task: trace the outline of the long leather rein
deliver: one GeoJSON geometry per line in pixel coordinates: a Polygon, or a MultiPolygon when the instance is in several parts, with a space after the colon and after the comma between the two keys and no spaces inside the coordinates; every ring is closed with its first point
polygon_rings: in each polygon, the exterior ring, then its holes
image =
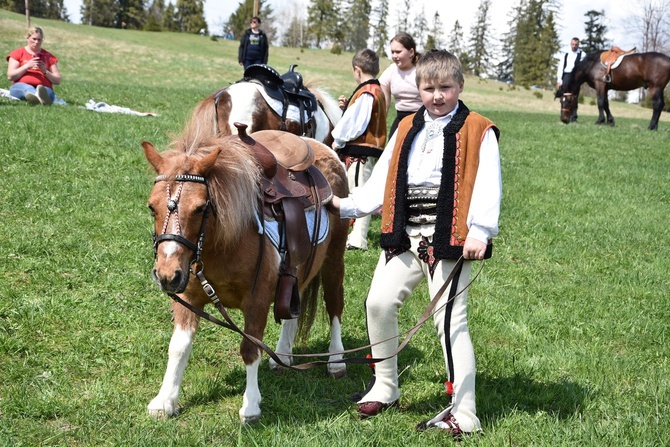
{"type": "MultiPolygon", "coordinates": [[[[204,274],[204,264],[201,259],[205,235],[206,222],[211,206],[208,198],[197,243],[192,242],[178,233],[166,233],[170,216],[174,213],[177,220],[177,228],[179,232],[178,203],[182,187],[184,182],[193,182],[203,184],[207,187],[207,182],[204,177],[190,174],[174,176],[157,175],[154,183],[171,180],[179,182],[178,192],[172,198],[169,185],[166,189],[168,200],[168,211],[161,235],[154,234],[154,256],[157,256],[158,245],[164,241],[174,241],[182,244],[194,251],[194,256],[190,264],[190,273],[196,276],[201,283],[203,290],[220,313],[225,322],[194,306],[173,293],[167,293],[169,297],[199,316],[213,323],[238,333],[243,337],[264,351],[278,364],[283,367],[295,370],[305,370],[316,366],[339,363],[352,364],[372,364],[394,357],[406,346],[417,331],[436,311],[435,307],[451,282],[461,269],[464,261],[463,257],[459,258],[444,283],[426,308],[416,324],[407,332],[405,337],[394,352],[387,357],[381,358],[368,357],[364,358],[354,357],[335,360],[319,360],[296,365],[286,364],[278,355],[294,357],[330,357],[334,355],[342,355],[357,352],[398,337],[393,337],[374,344],[370,344],[357,348],[336,352],[309,354],[277,354],[261,340],[245,332],[232,320],[227,311],[219,299],[213,287],[207,280],[204,274]]],[[[465,291],[482,271],[484,263],[482,262],[480,269],[464,289],[459,291],[440,307],[442,307],[465,291]]],[[[256,289],[254,284],[252,292],[256,289]]]]}

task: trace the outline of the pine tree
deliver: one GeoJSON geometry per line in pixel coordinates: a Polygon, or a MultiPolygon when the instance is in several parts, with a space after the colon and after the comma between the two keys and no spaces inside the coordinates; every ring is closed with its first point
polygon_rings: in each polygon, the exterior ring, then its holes
{"type": "Polygon", "coordinates": [[[444,48],[444,44],[442,40],[443,30],[442,31],[443,26],[441,21],[440,16],[438,11],[436,11],[433,17],[433,21],[432,26],[429,32],[424,48],[425,50],[434,49],[440,49],[444,48]]]}
{"type": "Polygon", "coordinates": [[[186,33],[197,34],[203,30],[206,35],[208,32],[207,27],[207,23],[204,17],[204,0],[177,0],[176,9],[177,7],[177,17],[179,25],[179,30],[186,33]]]}
{"type": "Polygon", "coordinates": [[[320,48],[323,43],[329,43],[334,41],[338,41],[338,37],[340,32],[338,29],[340,8],[338,3],[333,0],[311,0],[308,10],[308,32],[316,47],[320,48]]]}
{"type": "Polygon", "coordinates": [[[417,50],[421,50],[425,48],[426,40],[428,33],[428,24],[427,20],[425,16],[425,8],[421,7],[423,8],[418,12],[414,18],[413,24],[413,28],[411,33],[415,41],[417,46],[417,50]]]}
{"type": "Polygon", "coordinates": [[[553,83],[553,76],[555,72],[555,60],[554,56],[560,47],[553,11],[549,8],[550,4],[547,0],[522,0],[516,10],[516,30],[513,54],[513,75],[515,83],[524,86],[539,85],[550,87],[553,83]]]}
{"type": "Polygon", "coordinates": [[[179,32],[179,25],[177,15],[177,10],[174,4],[170,2],[166,7],[163,17],[162,26],[163,30],[171,32],[179,32]]]}
{"type": "Polygon", "coordinates": [[[345,16],[346,17],[344,29],[342,34],[343,38],[343,49],[354,52],[367,47],[367,43],[370,36],[370,16],[372,9],[371,0],[350,0],[349,8],[345,16]]]}
{"type": "Polygon", "coordinates": [[[584,26],[585,32],[585,38],[581,40],[580,45],[583,51],[587,53],[606,49],[608,45],[608,41],[605,36],[607,32],[607,27],[603,24],[605,17],[604,10],[598,11],[590,10],[584,15],[587,19],[584,26]]]}
{"type": "Polygon", "coordinates": [[[412,0],[399,0],[401,3],[397,10],[397,20],[395,29],[395,33],[406,32],[411,32],[410,27],[410,11],[412,10],[413,4],[412,0]]]}
{"type": "Polygon", "coordinates": [[[491,0],[481,0],[479,8],[476,16],[474,28],[472,28],[469,49],[470,67],[474,75],[478,76],[485,74],[489,71],[490,57],[489,49],[490,41],[490,25],[488,16],[491,0]]]}
{"type": "Polygon", "coordinates": [[[146,21],[146,16],[144,0],[116,0],[116,6],[117,6],[115,15],[114,26],[118,28],[137,29],[142,29],[146,21]]]}
{"type": "Polygon", "coordinates": [[[380,58],[386,57],[386,46],[389,39],[388,32],[388,23],[387,21],[389,4],[389,0],[380,0],[378,7],[373,9],[372,14],[377,20],[372,30],[372,48],[380,58]]]}
{"type": "Polygon", "coordinates": [[[118,8],[118,2],[115,0],[83,0],[81,9],[82,23],[93,26],[106,27],[110,28],[115,26],[116,12],[118,8]]]}
{"type": "Polygon", "coordinates": [[[162,29],[163,18],[165,13],[165,5],[164,0],[154,0],[153,2],[147,11],[147,20],[144,27],[144,30],[149,31],[161,31],[162,29]]]}
{"type": "Polygon", "coordinates": [[[463,29],[458,19],[454,22],[454,26],[450,35],[450,40],[447,45],[448,51],[457,56],[461,63],[464,72],[470,72],[470,63],[469,58],[465,49],[463,29]]]}
{"type": "MultiPolygon", "coordinates": [[[[29,4],[30,16],[33,17],[59,20],[69,22],[69,16],[62,0],[31,0],[29,4]]],[[[21,0],[0,0],[0,9],[3,9],[25,15],[26,9],[25,1],[21,0]]]]}

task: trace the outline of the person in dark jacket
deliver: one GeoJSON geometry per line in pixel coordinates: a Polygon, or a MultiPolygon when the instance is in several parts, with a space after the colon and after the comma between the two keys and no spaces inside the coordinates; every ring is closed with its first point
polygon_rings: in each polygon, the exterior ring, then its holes
{"type": "Polygon", "coordinates": [[[267,35],[260,29],[261,21],[259,17],[252,17],[250,25],[251,27],[244,32],[241,39],[238,54],[238,63],[245,68],[254,64],[267,64],[269,52],[269,47],[267,35]]]}

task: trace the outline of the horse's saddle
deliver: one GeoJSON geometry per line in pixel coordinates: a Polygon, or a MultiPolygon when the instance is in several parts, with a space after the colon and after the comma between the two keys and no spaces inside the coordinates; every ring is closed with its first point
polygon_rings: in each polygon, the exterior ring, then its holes
{"type": "Polygon", "coordinates": [[[636,48],[626,51],[617,46],[613,46],[610,50],[604,51],[600,55],[600,60],[602,64],[605,68],[606,72],[604,76],[604,81],[608,83],[611,82],[611,70],[617,67],[621,62],[624,56],[636,52],[636,48]]]}
{"type": "Polygon", "coordinates": [[[303,79],[301,74],[295,71],[296,64],[290,66],[289,70],[284,75],[280,75],[274,68],[264,64],[256,64],[248,66],[244,73],[244,81],[258,82],[264,89],[267,95],[283,104],[282,117],[282,131],[286,126],[286,114],[290,105],[294,106],[299,110],[301,134],[313,138],[315,130],[315,115],[318,105],[315,95],[308,90],[303,84],[303,79]]]}
{"type": "Polygon", "coordinates": [[[258,161],[261,171],[261,180],[264,218],[278,221],[280,242],[279,247],[281,260],[279,282],[276,290],[274,311],[276,320],[297,318],[300,313],[299,286],[297,275],[298,265],[305,264],[305,279],[309,274],[318,238],[322,206],[332,199],[332,190],[327,180],[318,168],[314,165],[315,157],[313,149],[305,139],[283,131],[269,130],[255,132],[251,138],[246,132],[246,124],[235,123],[238,130],[238,137],[252,152],[258,161]],[[314,227],[311,232],[307,225],[305,211],[315,209],[314,227]]]}

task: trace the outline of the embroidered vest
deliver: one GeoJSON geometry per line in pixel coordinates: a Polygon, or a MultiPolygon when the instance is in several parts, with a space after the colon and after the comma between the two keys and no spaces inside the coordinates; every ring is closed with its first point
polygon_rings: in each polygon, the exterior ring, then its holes
{"type": "Polygon", "coordinates": [[[349,100],[348,105],[353,104],[362,95],[368,93],[373,95],[374,99],[372,111],[369,124],[365,132],[354,140],[347,143],[346,146],[337,152],[343,155],[356,156],[368,156],[379,157],[386,144],[386,120],[387,116],[386,111],[385,98],[380,86],[378,80],[374,79],[359,85],[349,100]]]}
{"type": "MultiPolygon", "coordinates": [[[[486,131],[491,128],[499,139],[499,130],[490,120],[470,110],[460,100],[457,113],[444,129],[444,148],[441,181],[437,201],[437,218],[433,240],[435,259],[457,259],[462,255],[464,243],[468,233],[467,217],[479,163],[479,150],[486,131]]],[[[413,140],[425,124],[423,116],[425,110],[423,106],[418,112],[403,119],[398,126],[398,135],[387,177],[383,204],[380,243],[381,247],[387,250],[405,250],[409,248],[409,239],[405,230],[408,217],[407,202],[407,171],[409,156],[413,140]]],[[[490,240],[484,258],[490,258],[492,251],[492,245],[490,240]]]]}

